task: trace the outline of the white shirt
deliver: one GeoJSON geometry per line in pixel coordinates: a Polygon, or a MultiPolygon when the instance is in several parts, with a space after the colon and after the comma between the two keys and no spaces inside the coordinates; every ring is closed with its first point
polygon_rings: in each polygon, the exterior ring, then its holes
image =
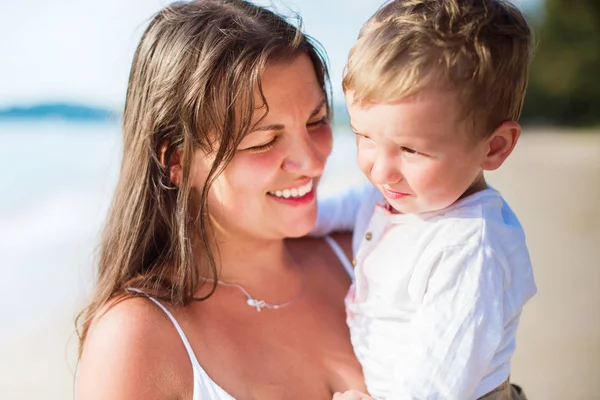
{"type": "Polygon", "coordinates": [[[475,399],[493,390],[509,377],[510,360],[515,348],[515,335],[522,307],[537,291],[523,231],[515,215],[496,190],[487,189],[463,199],[443,210],[421,214],[391,214],[383,207],[384,197],[373,187],[369,185],[350,194],[320,202],[318,223],[314,233],[322,233],[344,227],[354,219],[356,260],[355,279],[346,299],[348,323],[355,352],[362,365],[368,391],[376,399],[475,399]]]}

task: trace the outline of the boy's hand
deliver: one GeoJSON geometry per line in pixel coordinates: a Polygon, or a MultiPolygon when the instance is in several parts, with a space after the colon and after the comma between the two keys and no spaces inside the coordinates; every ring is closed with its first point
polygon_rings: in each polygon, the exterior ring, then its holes
{"type": "Polygon", "coordinates": [[[343,393],[338,392],[334,393],[333,398],[333,400],[376,400],[364,393],[358,391],[352,390],[350,390],[343,393]]]}

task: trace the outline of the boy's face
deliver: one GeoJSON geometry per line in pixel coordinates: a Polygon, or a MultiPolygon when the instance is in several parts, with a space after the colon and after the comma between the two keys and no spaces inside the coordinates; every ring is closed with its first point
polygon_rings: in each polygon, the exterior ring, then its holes
{"type": "Polygon", "coordinates": [[[488,152],[487,140],[477,140],[472,133],[472,124],[467,120],[459,120],[458,98],[454,92],[429,87],[414,95],[393,103],[377,103],[364,106],[354,104],[352,91],[347,91],[346,98],[352,128],[356,134],[359,166],[369,179],[384,195],[392,207],[400,213],[420,213],[438,210],[449,206],[462,197],[485,188],[482,165],[488,152]]]}

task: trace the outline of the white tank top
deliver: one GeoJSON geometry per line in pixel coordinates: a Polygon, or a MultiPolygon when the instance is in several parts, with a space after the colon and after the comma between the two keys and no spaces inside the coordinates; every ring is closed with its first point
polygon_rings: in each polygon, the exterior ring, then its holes
{"type": "MultiPolygon", "coordinates": [[[[235,400],[235,398],[229,394],[210,378],[198,361],[187,338],[182,329],[174,317],[163,304],[139,289],[128,288],[128,290],[142,294],[149,298],[152,301],[169,317],[176,329],[184,345],[190,359],[193,370],[193,400],[235,400]]],[[[338,243],[330,237],[323,237],[337,256],[351,278],[353,278],[353,267],[338,243]]]]}

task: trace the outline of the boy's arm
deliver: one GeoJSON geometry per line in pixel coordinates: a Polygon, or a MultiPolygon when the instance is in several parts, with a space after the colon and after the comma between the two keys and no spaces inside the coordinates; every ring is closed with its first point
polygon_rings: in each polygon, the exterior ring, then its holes
{"type": "Polygon", "coordinates": [[[342,193],[318,199],[318,212],[316,224],[310,234],[313,236],[324,236],[336,231],[353,231],[356,220],[356,217],[360,208],[363,203],[375,189],[370,183],[351,187],[342,193]]]}
{"type": "Polygon", "coordinates": [[[485,375],[504,335],[504,291],[505,277],[503,269],[492,253],[474,240],[472,244],[445,248],[430,257],[429,261],[417,267],[409,288],[411,295],[421,301],[411,325],[409,348],[409,357],[396,361],[390,399],[472,399],[478,386],[485,375]]]}

